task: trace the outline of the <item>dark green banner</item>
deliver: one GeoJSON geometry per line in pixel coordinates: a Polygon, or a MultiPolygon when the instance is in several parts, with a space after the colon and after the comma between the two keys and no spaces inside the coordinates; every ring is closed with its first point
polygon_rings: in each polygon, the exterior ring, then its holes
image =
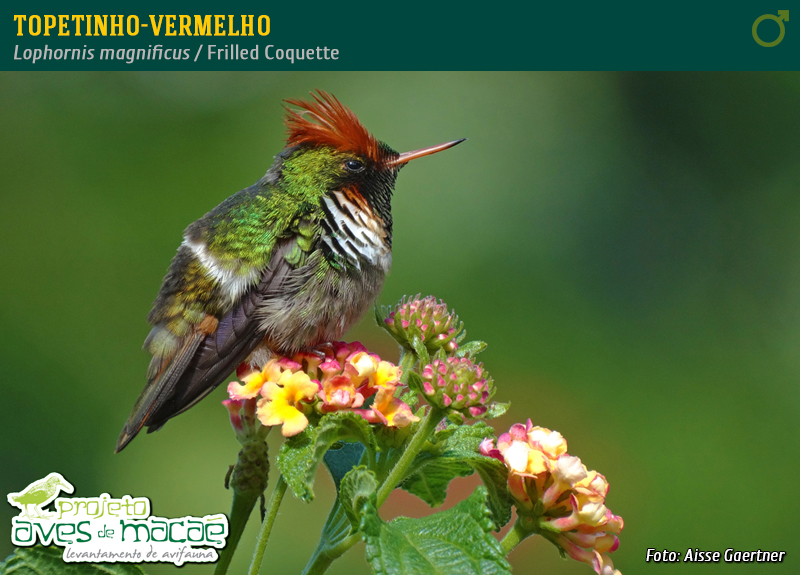
{"type": "Polygon", "coordinates": [[[692,70],[796,70],[798,42],[788,5],[763,3],[700,6],[692,2],[622,6],[604,3],[434,5],[426,2],[385,3],[365,2],[305,4],[289,3],[220,2],[203,4],[139,2],[115,3],[14,3],[3,10],[1,70],[692,70]]]}

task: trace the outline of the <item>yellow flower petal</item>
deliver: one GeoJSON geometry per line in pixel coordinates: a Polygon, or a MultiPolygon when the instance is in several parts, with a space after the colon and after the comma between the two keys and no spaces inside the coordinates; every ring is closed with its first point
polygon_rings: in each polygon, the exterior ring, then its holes
{"type": "Polygon", "coordinates": [[[271,426],[281,424],[286,413],[282,413],[281,405],[279,405],[274,402],[263,399],[258,401],[257,412],[257,416],[263,425],[271,426]]]}
{"type": "Polygon", "coordinates": [[[538,450],[530,449],[527,462],[526,473],[533,475],[539,475],[543,473],[547,470],[547,460],[544,454],[538,450]]]}
{"type": "Polygon", "coordinates": [[[282,424],[282,433],[286,438],[300,433],[308,424],[308,420],[306,416],[296,408],[282,401],[270,401],[263,399],[259,401],[257,413],[259,419],[263,425],[272,426],[282,424]]]}
{"type": "Polygon", "coordinates": [[[550,461],[550,468],[555,480],[563,483],[571,488],[578,483],[586,479],[588,475],[586,468],[578,457],[567,455],[562,455],[554,462],[550,461]]]}
{"type": "Polygon", "coordinates": [[[285,393],[284,388],[277,383],[273,382],[267,382],[261,389],[261,394],[265,399],[270,400],[274,400],[279,397],[283,397],[285,393]]]}
{"type": "Polygon", "coordinates": [[[596,526],[601,525],[607,521],[606,516],[607,508],[602,502],[598,502],[588,501],[589,502],[582,503],[576,513],[581,522],[591,526],[596,526]]]}
{"type": "Polygon", "coordinates": [[[308,424],[308,419],[303,413],[295,409],[293,414],[289,417],[285,418],[284,421],[281,432],[284,437],[291,437],[303,431],[308,424]]]}
{"type": "Polygon", "coordinates": [[[567,442],[559,432],[536,426],[531,429],[528,433],[528,440],[532,447],[536,445],[551,459],[555,459],[567,451],[567,442]]]}
{"type": "Polygon", "coordinates": [[[262,374],[267,381],[277,381],[280,377],[282,370],[279,364],[279,361],[275,359],[272,359],[265,365],[262,371],[262,374]]]}
{"type": "Polygon", "coordinates": [[[234,381],[230,382],[227,389],[230,398],[235,399],[249,399],[257,396],[262,387],[266,381],[261,372],[255,372],[242,378],[244,385],[234,381]]]}
{"type": "Polygon", "coordinates": [[[308,424],[308,419],[301,411],[303,400],[313,399],[318,391],[318,385],[302,372],[293,373],[287,369],[280,374],[280,383],[268,382],[260,389],[263,397],[258,404],[257,414],[262,424],[271,426],[282,424],[282,434],[286,437],[295,435],[302,431],[308,424]]]}
{"type": "Polygon", "coordinates": [[[532,452],[531,448],[524,442],[515,440],[511,442],[511,445],[504,451],[503,455],[509,468],[518,473],[526,472],[528,467],[529,453],[532,452]]]}
{"type": "Polygon", "coordinates": [[[351,357],[348,361],[356,370],[359,377],[364,378],[368,377],[374,374],[378,367],[377,361],[369,354],[365,352],[358,352],[351,357]]]}
{"type": "Polygon", "coordinates": [[[395,387],[399,381],[400,377],[400,368],[389,362],[381,361],[374,375],[373,387],[395,387]]]}
{"type": "Polygon", "coordinates": [[[318,385],[310,379],[308,375],[303,372],[298,372],[290,375],[286,380],[284,387],[291,402],[298,403],[304,399],[311,399],[315,396],[319,389],[318,385]]]}

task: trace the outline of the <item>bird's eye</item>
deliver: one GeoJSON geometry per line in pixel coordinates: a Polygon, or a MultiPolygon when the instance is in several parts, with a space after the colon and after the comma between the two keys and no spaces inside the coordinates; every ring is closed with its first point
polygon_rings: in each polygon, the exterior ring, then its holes
{"type": "Polygon", "coordinates": [[[344,162],[345,169],[353,173],[357,173],[364,170],[365,166],[361,161],[354,159],[349,159],[344,162]]]}

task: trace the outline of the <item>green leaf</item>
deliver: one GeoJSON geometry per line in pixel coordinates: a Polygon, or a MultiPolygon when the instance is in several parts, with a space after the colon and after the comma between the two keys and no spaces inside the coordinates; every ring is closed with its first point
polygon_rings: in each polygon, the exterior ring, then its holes
{"type": "Polygon", "coordinates": [[[363,507],[369,501],[371,496],[377,492],[378,484],[375,474],[363,466],[359,466],[350,470],[342,481],[339,493],[339,500],[353,528],[353,531],[357,531],[360,526],[363,507]]]}
{"type": "Polygon", "coordinates": [[[366,505],[361,526],[366,544],[366,556],[375,574],[380,575],[501,575],[510,574],[510,566],[499,543],[489,532],[494,527],[485,504],[486,490],[479,486],[471,496],[453,508],[421,519],[397,518],[386,524],[378,515],[374,498],[366,505]]]}
{"type": "Polygon", "coordinates": [[[339,441],[361,442],[371,454],[376,449],[376,442],[373,432],[368,422],[358,414],[344,411],[326,415],[320,420],[315,453],[315,457],[317,465],[329,447],[339,441]]]}
{"type": "Polygon", "coordinates": [[[488,407],[487,411],[484,415],[484,418],[489,419],[493,419],[499,417],[503,415],[507,412],[510,407],[510,402],[502,403],[496,402],[492,402],[488,407]]]}
{"type": "Polygon", "coordinates": [[[409,373],[408,380],[408,385],[409,389],[416,393],[424,394],[423,381],[420,375],[413,371],[409,373]]]}
{"type": "Polygon", "coordinates": [[[474,471],[469,464],[449,458],[434,458],[417,472],[410,476],[402,485],[402,489],[420,498],[432,507],[437,507],[444,502],[449,484],[454,478],[471,475],[474,471]]]}
{"type": "Polygon", "coordinates": [[[419,401],[419,396],[417,392],[413,390],[408,389],[401,394],[399,399],[408,405],[412,410],[415,409],[419,401]]]}
{"type": "Polygon", "coordinates": [[[447,484],[456,477],[469,475],[476,470],[488,492],[488,504],[498,531],[511,519],[512,500],[507,485],[508,471],[504,464],[496,459],[478,454],[470,451],[454,450],[448,450],[438,457],[432,459],[426,464],[402,486],[405,490],[407,482],[416,490],[407,489],[412,493],[421,498],[433,507],[442,503],[446,494],[447,484]],[[439,487],[445,491],[432,491],[432,495],[439,496],[430,500],[424,497],[425,491],[414,482],[420,482],[424,476],[426,483],[431,485],[435,488],[439,487]],[[454,474],[447,478],[447,473],[457,473],[462,470],[464,466],[468,467],[470,472],[459,475],[454,474]]]}
{"type": "Polygon", "coordinates": [[[420,498],[432,507],[437,507],[443,503],[450,482],[457,477],[467,476],[477,471],[488,491],[488,505],[498,530],[510,520],[512,503],[507,486],[507,469],[503,463],[495,459],[481,455],[478,451],[483,438],[494,438],[494,430],[484,422],[477,422],[472,425],[452,425],[436,433],[435,437],[439,442],[419,455],[412,466],[408,479],[402,484],[402,488],[420,498]]]}
{"type": "Polygon", "coordinates": [[[510,521],[513,502],[508,487],[508,470],[504,464],[496,459],[478,454],[474,454],[468,462],[478,473],[488,492],[487,505],[492,515],[497,532],[510,521]]]}
{"type": "Polygon", "coordinates": [[[278,467],[295,496],[305,501],[313,500],[313,490],[306,480],[308,466],[312,465],[312,460],[317,437],[318,429],[316,425],[309,424],[300,434],[289,438],[282,444],[276,461],[278,467]]]}
{"type": "Polygon", "coordinates": [[[330,447],[340,441],[361,442],[371,454],[375,450],[375,438],[369,425],[360,415],[350,412],[338,412],[323,416],[316,426],[309,425],[302,433],[286,441],[281,447],[277,460],[278,466],[295,495],[306,502],[314,499],[313,485],[317,468],[330,447]]]}
{"type": "Polygon", "coordinates": [[[383,327],[385,330],[386,328],[385,320],[390,312],[390,308],[386,307],[379,306],[378,304],[375,304],[374,309],[375,318],[378,326],[383,327]]]}
{"type": "Polygon", "coordinates": [[[4,563],[0,564],[0,575],[143,575],[146,573],[137,565],[128,563],[108,564],[68,563],[63,561],[63,550],[56,547],[48,547],[36,546],[29,548],[17,548],[12,555],[8,557],[4,563]]]}
{"type": "Polygon", "coordinates": [[[484,342],[480,341],[472,341],[465,344],[459,346],[455,353],[456,357],[465,357],[472,358],[482,352],[486,349],[488,345],[484,342]]]}
{"type": "Polygon", "coordinates": [[[323,459],[326,466],[334,481],[337,492],[339,491],[341,482],[344,477],[347,473],[361,462],[365,449],[364,445],[361,443],[342,442],[327,451],[323,459]]]}
{"type": "Polygon", "coordinates": [[[416,334],[415,333],[410,343],[420,363],[420,366],[424,366],[430,363],[430,357],[426,346],[425,345],[423,340],[420,335],[416,334]]]}
{"type": "Polygon", "coordinates": [[[447,436],[447,441],[444,447],[448,450],[465,450],[472,451],[477,453],[481,442],[486,438],[495,438],[494,430],[491,426],[479,420],[471,425],[459,425],[446,428],[442,433],[446,432],[452,429],[452,433],[447,436]]]}
{"type": "Polygon", "coordinates": [[[446,417],[448,421],[452,424],[458,425],[462,425],[465,421],[464,416],[460,412],[456,411],[452,411],[448,410],[446,413],[446,417]]]}
{"type": "Polygon", "coordinates": [[[471,425],[464,425],[462,419],[457,423],[449,423],[445,428],[435,432],[432,442],[418,456],[409,469],[408,474],[412,474],[423,465],[428,464],[433,457],[437,457],[449,450],[465,450],[477,453],[481,442],[486,438],[494,438],[494,428],[481,421],[476,422],[471,425]]]}

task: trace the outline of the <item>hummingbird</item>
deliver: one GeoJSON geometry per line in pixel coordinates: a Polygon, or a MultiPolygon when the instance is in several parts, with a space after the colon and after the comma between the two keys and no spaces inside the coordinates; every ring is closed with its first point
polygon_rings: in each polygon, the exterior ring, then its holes
{"type": "Polygon", "coordinates": [[[392,262],[392,222],[391,200],[398,172],[410,161],[451,148],[465,140],[461,139],[400,154],[368,132],[353,112],[328,93],[318,90],[309,101],[286,99],[287,142],[263,178],[233,195],[186,228],[147,320],[153,326],[143,346],[152,356],[147,373],[147,382],[119,436],[115,451],[120,452],[145,425],[150,433],[159,429],[171,418],[191,408],[225,380],[243,362],[260,369],[273,354],[289,356],[339,338],[375,303],[392,262]]]}

